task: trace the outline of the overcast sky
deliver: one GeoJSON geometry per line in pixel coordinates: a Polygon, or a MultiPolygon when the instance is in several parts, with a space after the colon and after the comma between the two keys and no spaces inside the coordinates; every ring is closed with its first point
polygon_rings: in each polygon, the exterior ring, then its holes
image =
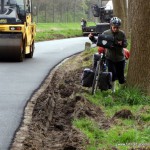
{"type": "MultiPolygon", "coordinates": [[[[108,9],[113,9],[112,0],[110,0],[106,5],[106,9],[105,7],[106,11],[108,9]]],[[[125,1],[127,1],[127,5],[128,4],[128,0],[125,1]]],[[[128,7],[128,5],[126,6],[128,7]]]]}

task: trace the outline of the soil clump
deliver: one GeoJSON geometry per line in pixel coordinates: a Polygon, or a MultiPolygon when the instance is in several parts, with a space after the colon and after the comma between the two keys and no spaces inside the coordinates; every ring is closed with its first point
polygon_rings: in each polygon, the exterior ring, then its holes
{"type": "Polygon", "coordinates": [[[89,89],[83,88],[81,85],[81,77],[83,69],[81,65],[83,60],[80,54],[67,61],[61,65],[54,74],[51,82],[46,89],[40,96],[37,100],[34,109],[32,116],[32,122],[29,127],[29,134],[23,143],[23,149],[26,150],[86,150],[86,146],[89,142],[87,138],[77,129],[71,124],[74,119],[86,117],[90,118],[97,122],[98,122],[99,128],[105,129],[109,129],[109,122],[104,115],[104,114],[100,108],[92,104],[82,96],[81,96],[83,92],[89,92],[89,89]]]}

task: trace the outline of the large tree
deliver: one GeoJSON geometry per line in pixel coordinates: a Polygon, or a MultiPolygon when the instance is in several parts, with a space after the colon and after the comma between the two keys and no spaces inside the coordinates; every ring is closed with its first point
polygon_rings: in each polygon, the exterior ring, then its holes
{"type": "Polygon", "coordinates": [[[127,30],[127,0],[112,0],[113,4],[113,12],[114,16],[119,17],[122,21],[122,28],[125,32],[127,34],[128,33],[127,30]]]}
{"type": "Polygon", "coordinates": [[[145,91],[149,96],[150,94],[150,18],[149,20],[150,12],[150,1],[144,0],[133,0],[132,3],[132,16],[133,14],[135,15],[130,17],[132,17],[132,23],[131,42],[131,55],[129,63],[128,73],[127,78],[127,82],[129,86],[135,86],[140,88],[145,91]]]}
{"type": "Polygon", "coordinates": [[[134,0],[128,0],[128,23],[127,21],[128,29],[128,33],[129,37],[131,37],[132,23],[132,16],[133,18],[135,14],[134,14],[132,9],[133,5],[132,7],[133,3],[134,0]]]}

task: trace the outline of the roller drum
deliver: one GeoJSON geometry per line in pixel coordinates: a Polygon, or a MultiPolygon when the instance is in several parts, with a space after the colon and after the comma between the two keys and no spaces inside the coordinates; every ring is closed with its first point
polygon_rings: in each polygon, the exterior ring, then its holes
{"type": "Polygon", "coordinates": [[[22,34],[18,33],[0,33],[0,60],[5,60],[3,59],[12,60],[18,60],[19,62],[19,59],[22,53],[22,47],[23,47],[22,43],[23,45],[22,40],[22,34]]]}

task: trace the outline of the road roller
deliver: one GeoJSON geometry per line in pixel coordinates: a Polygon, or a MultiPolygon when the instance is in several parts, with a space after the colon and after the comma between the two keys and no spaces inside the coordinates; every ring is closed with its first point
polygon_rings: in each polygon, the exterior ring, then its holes
{"type": "Polygon", "coordinates": [[[31,0],[0,0],[0,60],[14,60],[18,62],[22,62],[26,56],[26,58],[31,58],[33,57],[34,49],[34,42],[36,31],[36,25],[33,21],[33,15],[35,15],[36,14],[31,0]]]}

